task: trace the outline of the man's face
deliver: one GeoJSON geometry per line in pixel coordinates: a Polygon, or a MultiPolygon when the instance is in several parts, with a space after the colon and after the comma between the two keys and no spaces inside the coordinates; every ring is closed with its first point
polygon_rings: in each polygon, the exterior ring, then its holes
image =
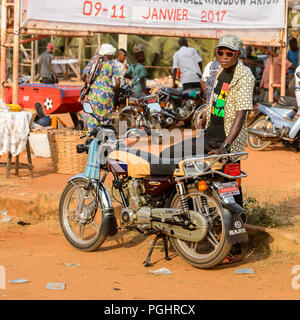
{"type": "Polygon", "coordinates": [[[125,62],[126,58],[126,54],[124,52],[120,51],[118,53],[118,60],[123,63],[125,62]]]}
{"type": "Polygon", "coordinates": [[[143,63],[145,61],[145,57],[144,52],[140,52],[136,54],[136,60],[141,63],[143,63]]]}
{"type": "Polygon", "coordinates": [[[293,41],[290,42],[290,47],[292,51],[296,51],[298,49],[297,42],[293,41]]]}
{"type": "Polygon", "coordinates": [[[216,49],[216,58],[217,60],[220,64],[222,68],[229,68],[236,64],[240,56],[240,52],[238,51],[234,51],[226,47],[221,47],[216,49]]]}

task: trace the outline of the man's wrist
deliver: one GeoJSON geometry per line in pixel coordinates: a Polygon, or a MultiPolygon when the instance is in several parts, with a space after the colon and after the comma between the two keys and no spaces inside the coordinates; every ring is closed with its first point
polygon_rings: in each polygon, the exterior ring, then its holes
{"type": "Polygon", "coordinates": [[[230,150],[231,144],[227,142],[224,141],[221,146],[221,148],[224,148],[228,153],[230,150]]]}

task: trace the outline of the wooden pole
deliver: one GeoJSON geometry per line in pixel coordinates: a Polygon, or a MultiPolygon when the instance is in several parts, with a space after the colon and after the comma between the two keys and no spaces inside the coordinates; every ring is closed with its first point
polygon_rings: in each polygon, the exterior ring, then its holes
{"type": "Polygon", "coordinates": [[[0,95],[1,99],[5,102],[5,89],[4,85],[3,85],[6,80],[6,46],[5,48],[7,33],[7,5],[6,7],[7,2],[6,0],[2,0],[1,19],[1,59],[0,78],[0,82],[1,80],[0,87],[0,95]]]}
{"type": "Polygon", "coordinates": [[[285,3],[285,27],[282,31],[282,50],[281,73],[281,85],[280,94],[281,96],[285,96],[286,92],[286,67],[287,45],[288,47],[287,40],[287,35],[288,15],[288,0],[286,0],[285,3]]]}
{"type": "Polygon", "coordinates": [[[14,22],[13,49],[13,74],[12,79],[13,83],[12,102],[14,104],[18,104],[18,75],[19,55],[19,32],[20,20],[19,22],[20,16],[20,0],[15,0],[14,11],[14,22]]]}
{"type": "MultiPolygon", "coordinates": [[[[83,42],[84,39],[81,37],[79,38],[78,49],[78,62],[77,66],[78,72],[81,78],[81,68],[82,58],[83,42]]],[[[80,81],[80,78],[79,79],[80,81]]]]}
{"type": "Polygon", "coordinates": [[[270,56],[271,62],[270,60],[270,65],[269,82],[269,91],[268,100],[269,102],[273,102],[274,96],[274,89],[273,85],[274,81],[274,57],[272,56],[270,56]]]}
{"type": "Polygon", "coordinates": [[[34,53],[34,47],[35,41],[32,41],[31,44],[31,83],[33,83],[35,78],[35,68],[34,53]]]}
{"type": "Polygon", "coordinates": [[[128,37],[127,34],[119,34],[118,39],[118,47],[119,49],[122,48],[126,50],[127,50],[127,41],[128,37]]]}
{"type": "Polygon", "coordinates": [[[282,55],[281,60],[282,58],[281,67],[281,88],[280,92],[281,96],[285,96],[286,94],[286,60],[287,48],[285,45],[282,49],[282,55]]]}

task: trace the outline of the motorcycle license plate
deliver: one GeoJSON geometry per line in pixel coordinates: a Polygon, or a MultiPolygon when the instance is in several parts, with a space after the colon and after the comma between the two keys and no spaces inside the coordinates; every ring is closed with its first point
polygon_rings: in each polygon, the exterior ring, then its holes
{"type": "Polygon", "coordinates": [[[218,190],[219,194],[223,197],[227,197],[231,196],[238,195],[240,194],[239,189],[235,182],[228,182],[226,183],[216,183],[218,190]]]}

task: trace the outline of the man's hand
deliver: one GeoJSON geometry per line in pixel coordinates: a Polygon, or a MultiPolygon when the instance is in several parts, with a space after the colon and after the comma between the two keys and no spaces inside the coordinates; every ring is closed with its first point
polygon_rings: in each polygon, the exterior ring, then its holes
{"type": "Polygon", "coordinates": [[[219,149],[215,149],[210,151],[210,152],[207,153],[210,154],[215,154],[219,155],[220,154],[224,154],[228,153],[226,149],[225,148],[221,146],[219,149]]]}

